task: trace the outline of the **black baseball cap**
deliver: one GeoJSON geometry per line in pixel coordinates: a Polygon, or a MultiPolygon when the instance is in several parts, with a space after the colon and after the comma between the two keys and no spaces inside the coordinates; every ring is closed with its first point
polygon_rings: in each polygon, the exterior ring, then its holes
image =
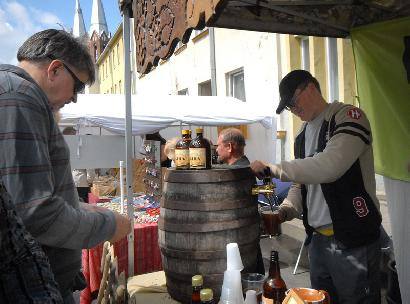
{"type": "Polygon", "coordinates": [[[290,104],[296,90],[299,86],[310,81],[315,78],[307,71],[303,70],[294,70],[287,74],[281,81],[279,86],[280,100],[279,104],[276,110],[276,113],[279,114],[283,111],[286,106],[290,104]]]}

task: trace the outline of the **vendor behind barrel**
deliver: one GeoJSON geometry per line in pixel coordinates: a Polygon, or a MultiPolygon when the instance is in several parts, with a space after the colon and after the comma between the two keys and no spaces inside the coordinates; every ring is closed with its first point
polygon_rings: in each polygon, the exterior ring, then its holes
{"type": "MultiPolygon", "coordinates": [[[[228,128],[222,130],[219,134],[217,144],[218,162],[222,163],[222,165],[216,167],[231,168],[235,168],[246,167],[250,165],[248,158],[244,155],[245,139],[242,133],[239,129],[233,128],[228,128]]],[[[255,250],[257,250],[257,263],[256,267],[255,272],[262,274],[265,274],[265,271],[261,252],[260,243],[255,250]]]]}
{"type": "Polygon", "coordinates": [[[379,238],[381,217],[375,191],[375,176],[372,149],[372,139],[369,121],[362,110],[351,105],[338,102],[328,104],[322,96],[319,83],[309,72],[302,70],[295,70],[286,75],[281,82],[279,88],[281,100],[275,113],[280,114],[285,108],[305,122],[295,140],[295,160],[282,162],[276,165],[256,161],[251,164],[252,169],[258,177],[264,177],[268,166],[273,176],[282,180],[294,182],[285,200],[280,206],[281,221],[291,220],[303,213],[303,220],[307,234],[312,238],[309,248],[311,286],[316,289],[323,289],[329,292],[332,303],[380,303],[379,265],[381,253],[379,238]]]}

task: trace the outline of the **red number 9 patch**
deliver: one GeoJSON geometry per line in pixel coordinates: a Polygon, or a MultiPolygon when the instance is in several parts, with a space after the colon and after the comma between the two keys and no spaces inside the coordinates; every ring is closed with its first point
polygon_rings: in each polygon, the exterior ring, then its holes
{"type": "Polygon", "coordinates": [[[364,198],[360,197],[356,197],[354,198],[353,199],[353,205],[355,209],[358,216],[361,217],[365,217],[369,212],[369,211],[364,198]]]}

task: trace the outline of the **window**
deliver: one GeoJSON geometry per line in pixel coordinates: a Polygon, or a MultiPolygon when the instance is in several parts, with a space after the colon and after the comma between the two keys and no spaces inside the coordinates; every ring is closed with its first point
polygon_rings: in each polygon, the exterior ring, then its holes
{"type": "Polygon", "coordinates": [[[185,89],[178,91],[178,95],[189,95],[188,92],[188,88],[185,88],[185,89]]]}
{"type": "Polygon", "coordinates": [[[338,67],[337,44],[337,38],[326,38],[326,56],[327,76],[328,96],[327,96],[329,103],[339,99],[339,95],[338,90],[339,92],[338,79],[338,67]]]}
{"type": "Polygon", "coordinates": [[[115,67],[116,66],[115,61],[115,53],[113,49],[112,54],[112,58],[113,66],[115,67]]]}
{"type": "Polygon", "coordinates": [[[98,57],[98,51],[97,46],[98,45],[94,44],[94,53],[95,63],[97,61],[98,57]]]}
{"type": "Polygon", "coordinates": [[[119,42],[116,46],[117,54],[117,63],[119,66],[120,62],[119,47],[119,42]]]}
{"type": "Polygon", "coordinates": [[[246,100],[245,86],[244,79],[244,72],[242,67],[241,69],[231,72],[227,74],[227,89],[228,87],[227,94],[228,96],[232,96],[245,102],[246,100]]]}
{"type": "Polygon", "coordinates": [[[211,80],[210,80],[203,82],[198,85],[198,95],[201,96],[212,96],[211,84],[211,80]]]}
{"type": "Polygon", "coordinates": [[[309,71],[310,69],[310,61],[309,42],[309,37],[307,36],[303,36],[300,38],[301,52],[301,68],[304,70],[309,71]]]}
{"type": "Polygon", "coordinates": [[[119,92],[121,95],[122,91],[122,84],[120,79],[119,81],[119,92]]]}

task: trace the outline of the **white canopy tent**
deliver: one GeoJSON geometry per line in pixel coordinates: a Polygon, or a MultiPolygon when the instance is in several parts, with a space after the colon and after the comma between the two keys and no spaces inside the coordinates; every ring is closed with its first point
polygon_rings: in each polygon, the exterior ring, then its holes
{"type": "MultiPolygon", "coordinates": [[[[272,128],[274,122],[273,117],[268,115],[274,112],[266,113],[266,108],[258,108],[247,103],[231,97],[209,96],[181,96],[177,95],[155,96],[147,96],[133,95],[131,99],[132,115],[132,135],[142,135],[152,133],[176,124],[185,124],[203,126],[213,126],[236,125],[259,123],[267,129],[272,128]]],[[[61,109],[61,123],[81,124],[87,123],[101,127],[115,133],[125,135],[125,101],[123,95],[95,94],[78,94],[77,104],[70,104],[61,109]]]]}
{"type": "MultiPolygon", "coordinates": [[[[233,97],[211,96],[183,96],[179,95],[151,96],[131,95],[131,103],[123,95],[101,94],[78,94],[77,103],[67,105],[60,110],[61,118],[60,123],[79,125],[95,125],[120,135],[125,135],[125,139],[127,183],[127,199],[132,201],[132,188],[129,181],[132,180],[132,163],[131,159],[132,149],[132,136],[149,134],[174,125],[186,124],[197,126],[219,126],[238,125],[258,123],[266,130],[264,142],[272,142],[272,148],[265,147],[267,152],[273,155],[275,148],[273,139],[276,135],[276,123],[273,117],[274,111],[267,112],[265,107],[256,107],[233,97]]],[[[129,270],[133,269],[134,256],[133,241],[133,231],[128,237],[129,270]]],[[[131,220],[133,216],[132,208],[128,208],[127,213],[131,220]]],[[[83,140],[79,140],[77,155],[81,144],[83,140]]],[[[84,140],[93,138],[86,136],[84,140]]],[[[130,275],[134,274],[131,270],[130,275]]]]}

